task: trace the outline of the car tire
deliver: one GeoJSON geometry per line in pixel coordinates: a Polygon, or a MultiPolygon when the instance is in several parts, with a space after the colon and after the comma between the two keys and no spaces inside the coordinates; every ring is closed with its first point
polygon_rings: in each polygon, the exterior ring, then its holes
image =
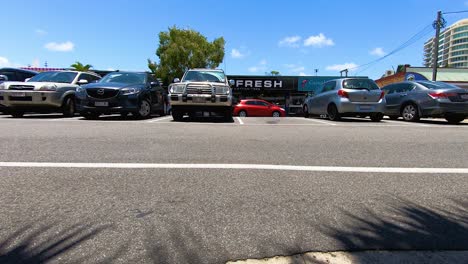
{"type": "Polygon", "coordinates": [[[25,112],[19,111],[12,111],[11,114],[11,116],[15,118],[19,118],[23,117],[24,113],[25,112]]]}
{"type": "Polygon", "coordinates": [[[247,117],[248,115],[246,111],[245,110],[241,110],[240,112],[239,110],[239,114],[238,112],[239,117],[247,117]]]}
{"type": "Polygon", "coordinates": [[[381,113],[372,113],[370,116],[371,121],[374,122],[379,122],[383,119],[384,115],[381,113]]]}
{"type": "Polygon", "coordinates": [[[446,115],[445,118],[448,122],[448,123],[453,124],[457,124],[461,122],[465,119],[465,116],[463,115],[446,115]]]}
{"type": "Polygon", "coordinates": [[[88,113],[81,113],[80,115],[86,119],[89,120],[95,120],[99,118],[100,114],[101,113],[92,113],[86,112],[88,113]]]}
{"type": "Polygon", "coordinates": [[[277,111],[275,111],[272,113],[272,117],[281,117],[281,113],[277,111]]]}
{"type": "Polygon", "coordinates": [[[76,107],[75,101],[73,97],[71,96],[70,96],[66,98],[65,99],[62,106],[62,112],[63,116],[68,117],[72,117],[75,115],[76,107]]]}
{"type": "Polygon", "coordinates": [[[150,117],[152,112],[152,109],[150,101],[147,99],[142,99],[140,103],[137,111],[133,113],[134,116],[139,119],[146,119],[150,117]]]}
{"type": "Polygon", "coordinates": [[[174,121],[182,121],[183,119],[183,113],[177,110],[173,109],[171,114],[173,118],[174,121]]]}
{"type": "Polygon", "coordinates": [[[389,118],[391,120],[396,120],[400,117],[397,115],[390,115],[389,118]]]}
{"type": "Polygon", "coordinates": [[[401,111],[401,115],[405,121],[414,122],[418,121],[420,118],[418,107],[415,104],[412,103],[404,105],[401,111]]]}
{"type": "Polygon", "coordinates": [[[327,113],[329,120],[334,121],[338,121],[342,118],[341,117],[335,104],[330,104],[327,109],[327,113]]]}
{"type": "Polygon", "coordinates": [[[308,111],[308,107],[309,106],[305,105],[303,107],[303,113],[305,118],[309,118],[310,115],[308,111]]]}

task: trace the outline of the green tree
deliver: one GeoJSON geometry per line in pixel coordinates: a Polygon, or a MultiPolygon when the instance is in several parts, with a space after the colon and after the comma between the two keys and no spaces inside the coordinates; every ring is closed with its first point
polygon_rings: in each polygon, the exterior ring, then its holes
{"type": "Polygon", "coordinates": [[[224,51],[225,41],[223,37],[217,38],[210,43],[206,37],[194,30],[188,29],[180,29],[174,26],[167,31],[159,32],[159,46],[155,53],[159,58],[159,64],[148,59],[148,66],[150,70],[163,80],[163,83],[168,84],[175,78],[180,78],[186,70],[193,68],[216,68],[223,61],[225,53],[224,51]]]}
{"type": "Polygon", "coordinates": [[[73,69],[77,71],[86,72],[90,70],[93,66],[89,64],[84,65],[80,62],[76,61],[75,63],[70,66],[73,69]]]}
{"type": "Polygon", "coordinates": [[[271,76],[279,76],[280,74],[280,72],[275,70],[273,70],[270,72],[271,76]]]}

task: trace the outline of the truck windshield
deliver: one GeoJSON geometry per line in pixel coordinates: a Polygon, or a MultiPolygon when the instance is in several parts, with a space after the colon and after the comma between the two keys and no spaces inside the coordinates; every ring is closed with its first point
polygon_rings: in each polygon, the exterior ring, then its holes
{"type": "Polygon", "coordinates": [[[190,71],[183,77],[185,78],[181,81],[200,82],[225,82],[225,76],[223,72],[221,71],[190,71]]]}
{"type": "Polygon", "coordinates": [[[75,78],[77,74],[76,72],[54,72],[50,71],[52,72],[43,72],[38,74],[30,79],[29,82],[47,82],[66,83],[72,83],[75,78]]]}

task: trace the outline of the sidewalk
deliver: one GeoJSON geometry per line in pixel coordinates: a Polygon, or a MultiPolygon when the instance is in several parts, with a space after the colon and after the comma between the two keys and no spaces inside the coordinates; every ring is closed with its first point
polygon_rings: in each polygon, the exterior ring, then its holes
{"type": "Polygon", "coordinates": [[[455,263],[459,264],[468,263],[468,251],[363,251],[359,252],[311,252],[292,256],[276,257],[264,259],[255,259],[232,261],[227,262],[227,264],[358,264],[417,264],[421,263],[428,264],[447,264],[455,263]]]}

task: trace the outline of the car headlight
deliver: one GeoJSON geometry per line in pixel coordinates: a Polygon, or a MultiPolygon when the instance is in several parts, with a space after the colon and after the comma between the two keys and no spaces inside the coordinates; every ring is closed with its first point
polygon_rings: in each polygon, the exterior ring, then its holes
{"type": "Polygon", "coordinates": [[[40,91],[56,91],[57,87],[56,85],[52,84],[49,84],[45,85],[39,88],[40,91]]]}
{"type": "Polygon", "coordinates": [[[183,85],[172,85],[170,89],[170,93],[179,94],[184,92],[185,86],[183,85]]]}
{"type": "Polygon", "coordinates": [[[81,87],[77,87],[76,90],[77,93],[83,93],[85,90],[85,88],[81,87]]]}
{"type": "Polygon", "coordinates": [[[134,88],[125,88],[121,89],[121,94],[124,95],[138,94],[140,91],[140,89],[134,88]]]}
{"type": "Polygon", "coordinates": [[[230,92],[230,88],[228,87],[215,87],[216,93],[217,94],[229,94],[230,92]]]}

